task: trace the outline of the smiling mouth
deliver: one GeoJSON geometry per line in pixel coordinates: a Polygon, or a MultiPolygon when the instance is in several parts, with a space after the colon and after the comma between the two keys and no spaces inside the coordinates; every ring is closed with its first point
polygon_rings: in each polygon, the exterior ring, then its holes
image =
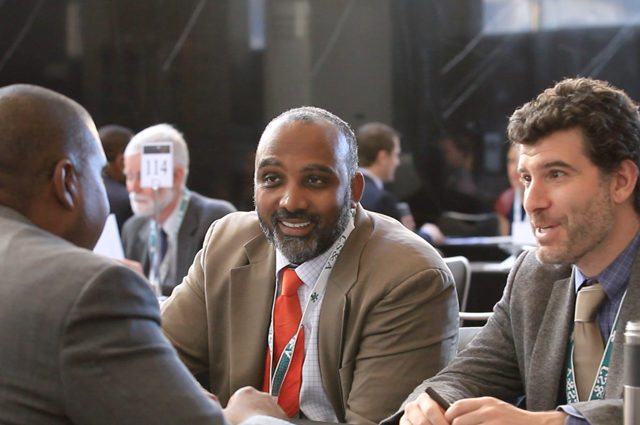
{"type": "Polygon", "coordinates": [[[294,229],[300,229],[309,226],[311,223],[311,221],[299,222],[299,223],[287,221],[280,221],[281,224],[286,227],[294,229]]]}

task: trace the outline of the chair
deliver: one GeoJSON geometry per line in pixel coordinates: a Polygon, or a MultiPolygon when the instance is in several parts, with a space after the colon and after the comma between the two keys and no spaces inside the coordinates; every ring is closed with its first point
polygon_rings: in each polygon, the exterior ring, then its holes
{"type": "Polygon", "coordinates": [[[499,234],[499,220],[496,213],[491,213],[469,214],[452,211],[444,211],[441,215],[436,223],[444,235],[450,236],[495,236],[499,234]]]}
{"type": "Polygon", "coordinates": [[[445,264],[447,265],[453,276],[457,292],[459,307],[460,311],[465,311],[468,297],[471,273],[468,259],[463,256],[444,257],[445,264]]]}
{"type": "Polygon", "coordinates": [[[444,260],[452,274],[455,282],[459,305],[461,324],[463,320],[470,321],[486,321],[491,316],[492,312],[466,312],[466,307],[468,298],[471,276],[470,264],[467,258],[463,256],[453,256],[451,257],[445,257],[444,260]]]}

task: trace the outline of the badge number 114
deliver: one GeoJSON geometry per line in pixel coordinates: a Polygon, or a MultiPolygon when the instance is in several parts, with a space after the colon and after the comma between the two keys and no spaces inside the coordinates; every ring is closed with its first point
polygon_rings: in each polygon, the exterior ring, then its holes
{"type": "Polygon", "coordinates": [[[154,143],[143,145],[142,156],[141,154],[140,185],[144,188],[170,188],[173,184],[173,155],[171,143],[154,143]]]}

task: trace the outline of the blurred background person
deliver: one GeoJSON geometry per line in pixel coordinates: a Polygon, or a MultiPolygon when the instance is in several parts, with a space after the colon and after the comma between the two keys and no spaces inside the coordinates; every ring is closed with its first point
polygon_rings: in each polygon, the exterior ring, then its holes
{"type": "Polygon", "coordinates": [[[235,210],[232,204],[224,200],[208,198],[189,190],[186,185],[189,168],[189,154],[187,145],[182,134],[169,124],[158,124],[141,131],[132,138],[125,150],[125,171],[127,188],[134,216],[126,222],[122,231],[123,244],[126,258],[140,262],[146,275],[150,276],[152,262],[155,255],[159,256],[158,279],[163,295],[169,295],[186,274],[197,252],[201,247],[207,230],[212,222],[235,210]],[[155,142],[171,142],[173,149],[173,186],[169,188],[159,188],[156,199],[153,189],[140,187],[140,169],[142,145],[155,142]],[[158,235],[155,229],[154,216],[157,207],[158,235]]]}
{"type": "Polygon", "coordinates": [[[124,170],[124,151],[131,138],[133,137],[133,132],[128,128],[118,125],[103,125],[98,131],[101,142],[107,158],[107,164],[103,170],[103,179],[106,189],[110,207],[110,212],[115,215],[120,233],[125,221],[133,214],[129,200],[128,192],[126,188],[124,170]]]}
{"type": "MultiPolygon", "coordinates": [[[[398,201],[393,194],[385,189],[384,185],[394,180],[396,170],[400,164],[401,147],[400,142],[400,134],[393,128],[385,124],[377,122],[372,122],[363,125],[356,132],[360,170],[364,177],[365,185],[361,203],[363,207],[371,211],[382,213],[396,219],[412,231],[416,231],[416,224],[408,203],[398,201]]],[[[430,223],[426,223],[416,232],[432,243],[440,243],[444,238],[438,227],[430,223]]]]}
{"type": "Polygon", "coordinates": [[[497,199],[495,205],[495,210],[498,215],[499,221],[500,235],[509,235],[511,232],[511,226],[514,219],[514,212],[517,220],[523,220],[525,216],[523,205],[523,186],[517,169],[518,165],[518,145],[510,145],[507,155],[507,160],[506,164],[507,170],[507,174],[510,187],[501,193],[497,199]]]}
{"type": "Polygon", "coordinates": [[[438,143],[445,163],[444,172],[444,183],[441,197],[443,210],[474,214],[487,212],[491,210],[487,201],[487,197],[478,187],[474,179],[473,170],[474,163],[473,146],[470,139],[466,135],[450,133],[441,137],[438,143]]]}

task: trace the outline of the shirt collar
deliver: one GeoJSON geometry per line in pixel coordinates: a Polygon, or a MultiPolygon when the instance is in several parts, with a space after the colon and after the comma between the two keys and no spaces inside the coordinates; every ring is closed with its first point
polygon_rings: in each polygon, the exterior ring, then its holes
{"type": "MultiPolygon", "coordinates": [[[[311,287],[314,285],[331,253],[340,239],[338,238],[329,249],[320,255],[301,264],[296,267],[296,272],[300,278],[307,287],[311,287]]],[[[280,276],[283,269],[291,265],[291,262],[282,254],[280,250],[276,249],[276,277],[280,276]]]]}
{"type": "Polygon", "coordinates": [[[631,271],[632,266],[635,259],[637,250],[640,246],[640,231],[618,257],[597,276],[589,277],[583,274],[577,266],[573,266],[575,278],[574,282],[575,286],[576,292],[580,289],[587,279],[597,279],[602,286],[604,291],[609,299],[613,299],[626,289],[631,271]]]}
{"type": "Polygon", "coordinates": [[[384,184],[382,180],[367,169],[365,168],[360,167],[359,170],[360,172],[370,178],[374,183],[378,189],[382,189],[384,188],[384,184]]]}
{"type": "Polygon", "coordinates": [[[191,193],[183,188],[180,194],[180,199],[176,206],[168,217],[162,225],[163,229],[170,238],[177,234],[181,225],[182,218],[179,212],[180,207],[182,202],[188,202],[190,198],[191,193]]]}

